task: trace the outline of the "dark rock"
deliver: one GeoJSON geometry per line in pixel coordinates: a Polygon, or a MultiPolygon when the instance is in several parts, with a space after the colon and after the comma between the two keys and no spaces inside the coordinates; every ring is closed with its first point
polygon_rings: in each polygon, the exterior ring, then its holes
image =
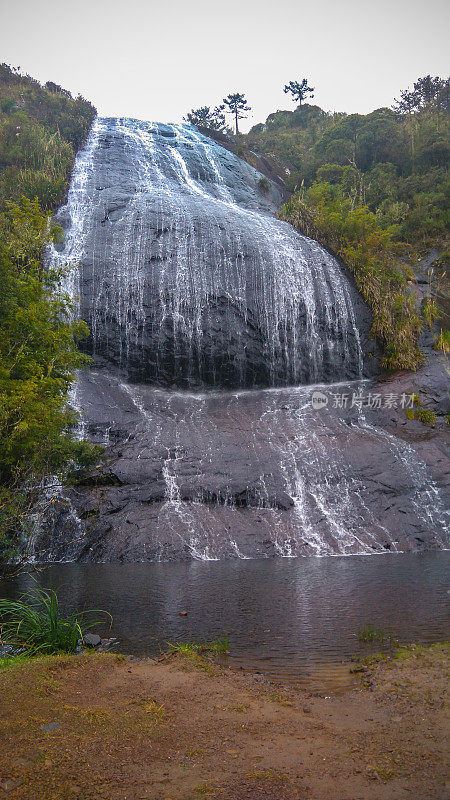
{"type": "MultiPolygon", "coordinates": [[[[84,193],[56,215],[66,229],[84,202],[85,215],[76,235],[81,264],[80,278],[81,314],[92,331],[87,346],[99,363],[109,364],[131,379],[179,387],[247,387],[280,385],[359,377],[358,341],[354,318],[358,323],[360,336],[366,348],[371,319],[357,291],[335,259],[323,248],[298,234],[289,225],[273,218],[283,194],[273,182],[267,197],[257,190],[261,173],[198,131],[140,122],[108,119],[96,122],[85,156],[80,153],[77,163],[82,170],[85,157],[89,162],[84,193]]],[[[120,475],[103,473],[92,480],[121,480],[120,475]]]]}
{"type": "Polygon", "coordinates": [[[88,633],[83,635],[83,642],[85,646],[92,648],[96,648],[101,645],[102,641],[100,636],[98,634],[88,633]]]}

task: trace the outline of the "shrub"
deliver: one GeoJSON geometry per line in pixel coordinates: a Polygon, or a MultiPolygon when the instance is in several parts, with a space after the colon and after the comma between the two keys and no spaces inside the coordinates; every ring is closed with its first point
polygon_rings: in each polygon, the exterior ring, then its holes
{"type": "Polygon", "coordinates": [[[261,177],[258,181],[258,189],[263,193],[268,193],[270,189],[270,184],[269,180],[265,177],[261,177]]]}
{"type": "Polygon", "coordinates": [[[436,418],[436,413],[422,407],[420,407],[415,410],[415,418],[418,419],[425,424],[430,424],[428,425],[434,426],[436,418]]]}
{"type": "Polygon", "coordinates": [[[353,168],[342,168],[340,183],[332,184],[325,181],[314,183],[304,196],[296,193],[281,209],[280,216],[306,235],[316,239],[341,257],[353,273],[357,287],[370,307],[373,315],[372,334],[379,342],[383,350],[383,366],[387,369],[417,369],[423,360],[416,341],[423,326],[415,308],[415,298],[407,289],[407,270],[402,258],[407,251],[407,246],[394,241],[392,232],[381,228],[376,216],[361,201],[360,173],[353,168]]]}

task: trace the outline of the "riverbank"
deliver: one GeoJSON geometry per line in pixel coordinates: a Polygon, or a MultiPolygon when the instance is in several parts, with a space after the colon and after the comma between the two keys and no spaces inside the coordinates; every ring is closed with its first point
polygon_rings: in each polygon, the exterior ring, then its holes
{"type": "Polygon", "coordinates": [[[448,664],[448,646],[438,645],[397,650],[393,660],[373,661],[361,671],[361,684],[342,695],[331,697],[304,691],[290,691],[195,658],[181,657],[171,660],[133,659],[112,654],[49,657],[26,662],[0,670],[0,795],[17,800],[144,800],[194,800],[201,797],[222,800],[332,800],[391,800],[420,797],[441,800],[446,796],[444,765],[446,668],[448,664]]]}

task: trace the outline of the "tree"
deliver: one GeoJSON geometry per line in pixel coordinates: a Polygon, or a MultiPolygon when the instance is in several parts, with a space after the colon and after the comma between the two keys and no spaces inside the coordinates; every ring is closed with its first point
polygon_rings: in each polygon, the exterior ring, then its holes
{"type": "Polygon", "coordinates": [[[423,109],[432,108],[440,110],[448,110],[449,92],[450,80],[428,75],[418,79],[414,84],[413,90],[402,90],[400,93],[400,100],[395,100],[394,110],[398,113],[409,114],[419,111],[423,109]]]}
{"type": "Polygon", "coordinates": [[[414,163],[415,156],[415,133],[419,122],[420,116],[427,113],[436,116],[437,128],[439,132],[441,125],[441,114],[447,114],[449,109],[450,80],[428,75],[414,81],[413,90],[401,90],[400,99],[395,101],[393,108],[396,113],[404,115],[408,122],[410,136],[411,156],[414,163]]]}
{"type": "Polygon", "coordinates": [[[284,93],[288,94],[289,92],[292,96],[292,99],[300,105],[302,104],[302,101],[306,99],[308,94],[310,94],[312,100],[314,96],[314,88],[308,86],[307,78],[303,78],[300,83],[297,81],[292,81],[284,87],[284,93]]]}
{"type": "Polygon", "coordinates": [[[224,111],[224,105],[219,105],[212,110],[207,106],[201,107],[197,109],[192,109],[183,120],[197,127],[203,127],[211,130],[222,131],[226,127],[224,111]]]}
{"type": "Polygon", "coordinates": [[[247,105],[247,101],[244,94],[240,93],[231,93],[222,101],[228,109],[226,113],[230,113],[234,116],[235,124],[235,132],[237,136],[239,132],[238,127],[238,120],[241,119],[246,118],[247,115],[242,112],[251,110],[251,106],[247,105]]]}
{"type": "Polygon", "coordinates": [[[13,550],[19,539],[23,520],[28,516],[39,496],[42,479],[53,474],[63,472],[72,464],[86,465],[91,458],[98,459],[99,449],[71,438],[69,429],[76,417],[69,407],[68,394],[77,370],[89,360],[78,350],[78,342],[89,333],[86,323],[72,320],[73,305],[69,297],[61,292],[60,283],[65,270],[43,269],[41,257],[45,247],[61,232],[41,210],[38,203],[24,198],[20,205],[9,203],[0,217],[0,562],[13,550]]]}

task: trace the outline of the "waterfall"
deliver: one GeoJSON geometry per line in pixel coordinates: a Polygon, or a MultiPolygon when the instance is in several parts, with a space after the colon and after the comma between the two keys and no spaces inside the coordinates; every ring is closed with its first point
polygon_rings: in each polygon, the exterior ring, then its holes
{"type": "Polygon", "coordinates": [[[52,253],[55,260],[82,264],[72,291],[80,297],[80,309],[91,330],[90,347],[94,355],[100,355],[133,379],[183,387],[220,386],[239,387],[289,385],[361,377],[363,366],[362,350],[355,310],[363,305],[336,260],[316,243],[302,236],[273,216],[274,203],[258,189],[259,172],[189,126],[153,124],[126,119],[100,119],[95,122],[85,150],[78,157],[67,206],[59,218],[68,231],[63,251],[52,253]]]}
{"type": "Polygon", "coordinates": [[[276,187],[262,193],[259,173],[232,153],[187,125],[165,125],[126,119],[96,119],[84,149],[78,154],[67,203],[56,215],[66,232],[64,243],[50,250],[49,262],[79,264],[66,286],[91,330],[89,345],[96,368],[81,375],[72,402],[83,414],[79,433],[109,448],[107,465],[72,493],[74,531],[70,535],[67,512],[35,551],[48,553],[48,560],[119,561],[239,558],[380,553],[444,547],[447,518],[439,489],[414,448],[385,430],[387,415],[380,411],[329,403],[318,411],[311,402],[313,391],[363,393],[372,387],[368,313],[345,270],[331,254],[274,217],[282,197],[276,187]]]}

